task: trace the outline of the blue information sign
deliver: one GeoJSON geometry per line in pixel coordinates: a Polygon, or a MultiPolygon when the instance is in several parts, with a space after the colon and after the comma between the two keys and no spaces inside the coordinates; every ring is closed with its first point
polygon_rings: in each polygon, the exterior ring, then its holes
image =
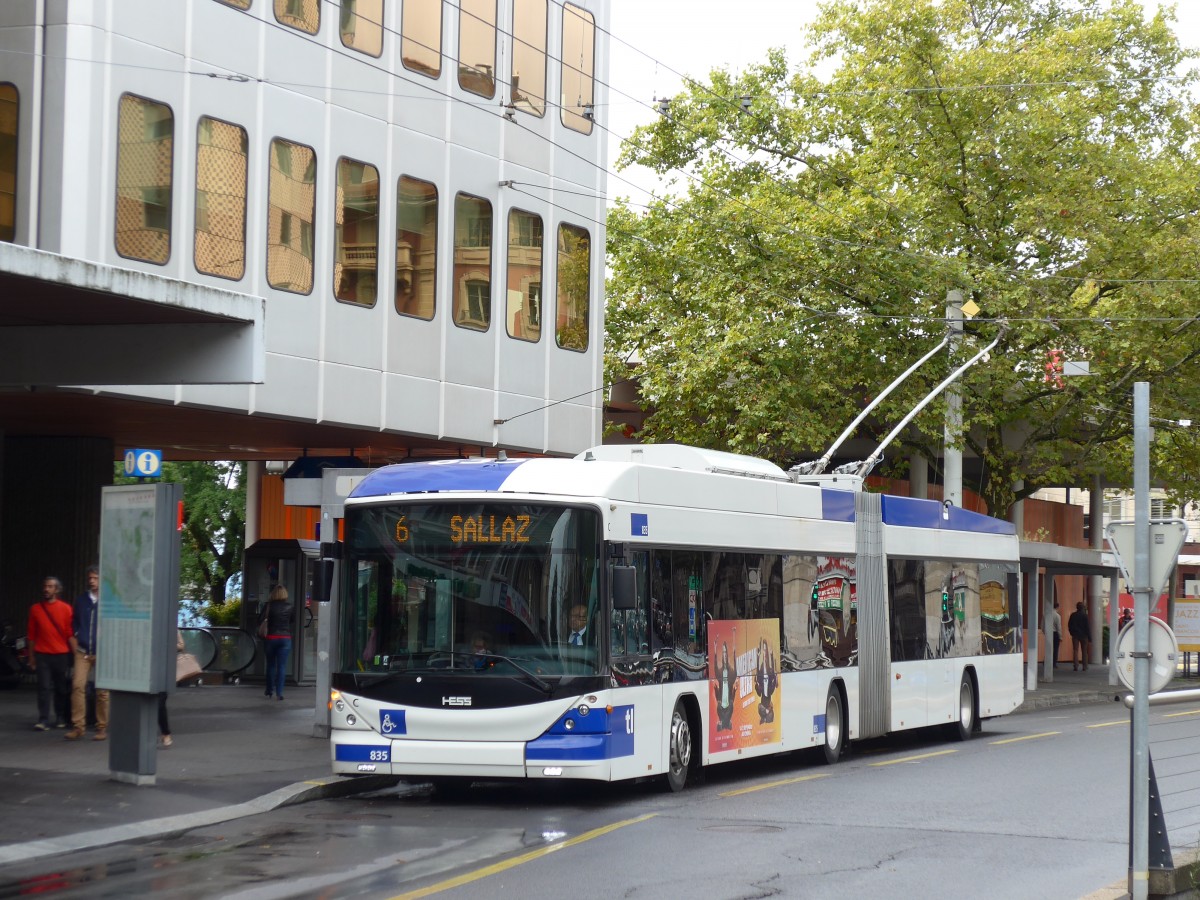
{"type": "Polygon", "coordinates": [[[162,468],[162,451],[149,449],[127,449],[124,455],[124,474],[129,477],[160,477],[162,468]]]}

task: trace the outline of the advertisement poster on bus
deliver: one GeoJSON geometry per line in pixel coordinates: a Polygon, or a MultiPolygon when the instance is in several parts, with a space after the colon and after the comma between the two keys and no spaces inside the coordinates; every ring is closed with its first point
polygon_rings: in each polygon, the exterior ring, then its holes
{"type": "Polygon", "coordinates": [[[709,748],[713,752],[754,747],[781,742],[781,684],[779,676],[779,619],[757,619],[753,620],[714,620],[707,625],[710,680],[709,748]]]}

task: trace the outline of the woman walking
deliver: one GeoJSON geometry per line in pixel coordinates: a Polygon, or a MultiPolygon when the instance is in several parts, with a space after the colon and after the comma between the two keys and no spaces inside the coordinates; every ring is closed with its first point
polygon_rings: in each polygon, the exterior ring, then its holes
{"type": "Polygon", "coordinates": [[[276,585],[271,591],[260,620],[260,631],[264,638],[266,661],[266,680],[265,695],[269,698],[274,695],[281,702],[284,698],[284,686],[288,660],[292,646],[292,606],[288,599],[288,591],[281,585],[276,585]]]}

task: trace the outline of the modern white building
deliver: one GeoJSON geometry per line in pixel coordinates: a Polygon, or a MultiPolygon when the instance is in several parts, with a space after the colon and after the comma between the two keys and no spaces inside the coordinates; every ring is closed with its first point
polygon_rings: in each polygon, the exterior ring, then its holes
{"type": "MultiPolygon", "coordinates": [[[[0,7],[0,385],[0,429],[4,435],[4,531],[28,530],[9,508],[35,464],[97,473],[127,446],[162,448],[167,458],[275,458],[332,448],[376,461],[493,450],[570,455],[601,440],[608,3],[599,0],[7,0],[0,7]]],[[[15,582],[0,568],[5,595],[27,587],[49,560],[37,555],[15,582]]]]}

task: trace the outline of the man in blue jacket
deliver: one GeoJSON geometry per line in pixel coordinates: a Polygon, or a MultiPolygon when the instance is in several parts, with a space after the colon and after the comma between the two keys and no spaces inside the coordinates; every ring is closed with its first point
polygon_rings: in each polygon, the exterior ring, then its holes
{"type": "MultiPolygon", "coordinates": [[[[64,735],[67,740],[77,740],[84,736],[86,729],[87,696],[89,681],[94,682],[95,675],[98,626],[98,607],[99,573],[97,566],[93,565],[86,569],[87,591],[74,601],[72,648],[74,667],[71,700],[72,728],[64,735]]],[[[106,741],[109,715],[110,696],[108,690],[95,690],[96,731],[93,740],[106,741]]]]}

